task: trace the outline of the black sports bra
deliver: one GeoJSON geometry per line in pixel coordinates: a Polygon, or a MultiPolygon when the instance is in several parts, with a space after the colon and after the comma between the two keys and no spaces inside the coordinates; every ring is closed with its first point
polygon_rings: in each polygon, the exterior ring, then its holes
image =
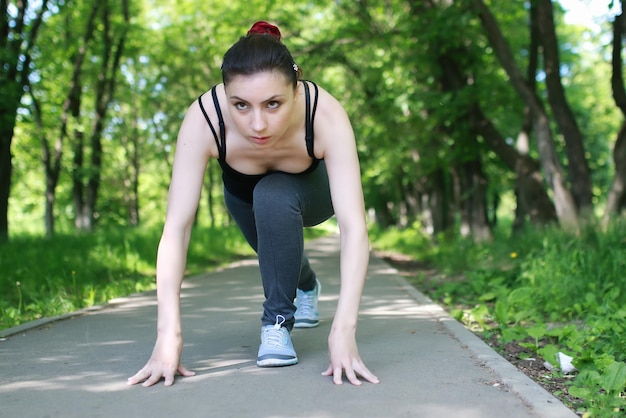
{"type": "MultiPolygon", "coordinates": [[[[232,194],[252,204],[254,187],[261,179],[267,175],[278,171],[270,171],[266,173],[249,175],[242,173],[232,168],[226,161],[226,139],[225,127],[223,117],[217,96],[216,85],[211,90],[214,105],[217,113],[219,125],[219,136],[204,107],[202,101],[203,94],[198,99],[199,106],[214,136],[218,150],[218,162],[222,170],[222,177],[225,188],[232,194]]],[[[311,109],[310,96],[308,81],[302,81],[305,91],[305,107],[306,111],[305,124],[305,140],[308,154],[313,160],[311,165],[305,171],[293,175],[307,174],[315,170],[321,161],[314,156],[314,120],[317,107],[319,89],[316,84],[311,82],[315,90],[315,94],[312,111],[311,109]]]]}

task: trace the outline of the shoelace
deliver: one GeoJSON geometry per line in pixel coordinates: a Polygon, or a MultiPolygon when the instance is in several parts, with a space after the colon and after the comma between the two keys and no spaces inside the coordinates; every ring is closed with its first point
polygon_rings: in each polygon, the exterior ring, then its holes
{"type": "Polygon", "coordinates": [[[298,297],[298,309],[300,310],[300,314],[305,315],[310,314],[313,310],[313,302],[315,298],[315,290],[308,292],[300,291],[298,297]]]}
{"type": "Polygon", "coordinates": [[[265,330],[263,335],[265,344],[270,346],[281,347],[284,345],[284,331],[282,331],[281,325],[285,322],[285,318],[281,315],[277,315],[276,322],[273,327],[265,330]]]}

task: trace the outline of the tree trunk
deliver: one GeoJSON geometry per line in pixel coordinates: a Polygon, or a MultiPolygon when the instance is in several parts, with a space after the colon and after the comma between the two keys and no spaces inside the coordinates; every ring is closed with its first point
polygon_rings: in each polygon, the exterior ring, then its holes
{"type": "Polygon", "coordinates": [[[451,194],[450,190],[448,176],[443,169],[437,169],[428,176],[427,184],[428,188],[422,198],[422,206],[424,210],[423,216],[426,216],[426,222],[432,225],[429,231],[432,235],[436,235],[449,229],[452,224],[451,217],[451,209],[450,198],[451,194]]]}
{"type": "MultiPolygon", "coordinates": [[[[113,99],[117,76],[123,51],[130,19],[128,7],[128,0],[122,2],[125,25],[115,45],[110,22],[110,5],[109,1],[102,2],[103,12],[102,16],[103,20],[103,41],[102,62],[95,91],[95,117],[90,138],[91,153],[86,188],[82,194],[85,198],[79,202],[83,205],[75,208],[76,214],[82,218],[77,227],[89,231],[93,229],[95,218],[97,214],[96,207],[101,180],[102,158],[102,137],[108,107],[113,99]]],[[[74,184],[75,189],[82,188],[84,183],[74,184]]]]}
{"type": "Polygon", "coordinates": [[[55,227],[54,207],[55,205],[55,191],[60,175],[62,148],[62,142],[58,141],[55,144],[53,153],[45,133],[42,116],[42,111],[38,101],[31,88],[30,92],[32,103],[32,111],[35,121],[42,146],[42,161],[44,166],[45,180],[45,209],[44,218],[45,234],[49,237],[54,235],[55,227]]]}
{"type": "Polygon", "coordinates": [[[528,156],[521,154],[513,147],[508,145],[500,133],[477,105],[471,111],[472,116],[471,121],[472,130],[483,138],[490,148],[510,169],[516,173],[516,192],[518,196],[518,207],[525,218],[526,214],[534,225],[545,225],[557,221],[556,211],[545,188],[543,178],[539,170],[538,163],[528,156]]]}
{"type": "MultiPolygon", "coordinates": [[[[623,12],[616,17],[613,23],[612,68],[612,76],[611,81],[614,100],[617,106],[621,111],[624,118],[613,151],[613,156],[615,167],[615,176],[610,190],[607,197],[607,202],[605,212],[603,218],[603,223],[606,227],[613,216],[617,216],[623,207],[623,203],[626,199],[626,91],[623,73],[622,44],[623,39],[626,33],[626,17],[623,12]]],[[[622,11],[624,5],[622,0],[622,11]]]]}
{"type": "Polygon", "coordinates": [[[557,216],[561,225],[569,229],[578,229],[578,221],[576,205],[572,195],[567,187],[562,166],[558,158],[553,140],[548,117],[540,101],[535,92],[529,89],[525,79],[518,67],[507,43],[502,34],[494,17],[482,0],[473,0],[472,5],[477,12],[490,43],[503,68],[507,73],[513,86],[523,100],[531,110],[534,131],[536,135],[541,164],[546,180],[553,193],[557,216]]]}
{"type": "Polygon", "coordinates": [[[618,136],[613,152],[613,156],[615,165],[615,173],[613,181],[607,197],[606,209],[603,218],[603,225],[607,227],[611,219],[618,215],[623,208],[623,203],[626,196],[626,121],[624,121],[620,130],[618,136]]]}
{"type": "MultiPolygon", "coordinates": [[[[415,179],[411,172],[404,178],[408,180],[408,184],[403,188],[405,189],[403,193],[406,203],[408,211],[408,221],[409,225],[413,224],[420,217],[422,208],[421,207],[420,197],[423,193],[422,183],[419,179],[415,179]]],[[[416,162],[419,160],[417,151],[414,151],[414,161],[416,162]]]]}
{"type": "MultiPolygon", "coordinates": [[[[542,225],[556,221],[556,213],[544,185],[537,164],[508,144],[497,129],[486,116],[475,98],[474,98],[466,115],[472,135],[482,137],[490,148],[511,170],[516,172],[516,191],[519,199],[517,214],[519,218],[517,222],[521,222],[528,215],[533,223],[542,225]]],[[[439,57],[441,72],[441,83],[445,91],[459,91],[463,88],[467,87],[468,83],[455,57],[463,53],[455,54],[446,54],[439,57]]],[[[492,235],[480,231],[482,219],[480,219],[477,227],[478,239],[485,239],[492,235]]],[[[529,117],[523,128],[529,133],[531,123],[529,117]]],[[[525,147],[528,154],[528,140],[525,147]]],[[[480,204],[486,209],[486,202],[480,204]]],[[[486,187],[484,196],[486,200],[486,187]]],[[[456,125],[464,121],[459,121],[456,125]]],[[[474,183],[478,185],[478,180],[474,183]]]]}
{"type": "Polygon", "coordinates": [[[15,97],[19,97],[16,86],[3,78],[0,82],[0,89],[4,92],[2,101],[0,99],[0,243],[8,240],[8,204],[11,190],[12,164],[12,160],[11,145],[14,132],[15,122],[15,117],[17,110],[17,103],[19,103],[19,98],[16,102],[15,97]]]}
{"type": "Polygon", "coordinates": [[[9,4],[5,1],[1,2],[0,19],[0,91],[2,91],[2,97],[0,101],[0,242],[7,241],[9,236],[8,207],[11,188],[12,166],[12,156],[11,149],[18,109],[25,90],[28,85],[32,59],[31,54],[48,5],[48,0],[42,0],[40,7],[36,13],[28,10],[28,2],[18,2],[14,13],[9,13],[9,4]],[[29,28],[27,18],[34,15],[29,28]],[[15,14],[14,20],[9,18],[15,14]]]}
{"type": "Polygon", "coordinates": [[[561,79],[560,72],[561,67],[560,62],[558,44],[553,15],[552,0],[538,0],[537,13],[537,25],[541,34],[548,97],[548,101],[556,122],[563,136],[566,146],[566,152],[568,159],[568,169],[572,195],[581,214],[590,215],[592,210],[592,184],[584,147],[582,135],[576,120],[567,100],[561,79]]]}
{"type": "MultiPolygon", "coordinates": [[[[526,103],[524,110],[522,124],[516,140],[516,149],[521,157],[515,165],[516,181],[515,190],[516,202],[515,217],[512,228],[513,233],[521,231],[526,223],[526,219],[531,210],[528,205],[529,201],[525,197],[525,191],[527,193],[526,182],[524,182],[525,174],[530,172],[522,162],[529,159],[529,155],[532,129],[532,117],[530,108],[526,103]]],[[[528,47],[529,53],[526,77],[529,89],[536,92],[536,74],[538,66],[538,62],[540,39],[539,30],[537,26],[537,0],[532,0],[530,4],[529,16],[530,26],[529,28],[530,40],[528,47]]],[[[539,180],[541,181],[541,175],[537,172],[539,180]]],[[[554,218],[556,217],[555,211],[552,210],[554,218]]],[[[546,193],[545,197],[549,202],[549,198],[546,193]]]]}
{"type": "Polygon", "coordinates": [[[79,230],[86,230],[89,220],[85,218],[85,214],[83,213],[84,201],[84,194],[82,182],[83,181],[84,161],[84,136],[82,131],[75,130],[73,152],[72,179],[72,194],[75,211],[75,227],[79,230]]]}
{"type": "MultiPolygon", "coordinates": [[[[56,192],[61,170],[61,161],[63,153],[63,144],[68,135],[68,122],[70,118],[79,119],[80,115],[82,88],[80,77],[88,45],[93,36],[94,30],[94,23],[98,8],[98,3],[92,9],[86,26],[86,30],[76,55],[72,57],[73,65],[73,70],[66,96],[63,104],[60,121],[59,134],[55,142],[54,154],[51,153],[50,145],[44,133],[41,118],[41,109],[31,88],[31,95],[33,102],[34,114],[40,128],[44,168],[46,175],[45,229],[47,236],[51,236],[55,233],[54,222],[54,209],[56,198],[56,192]]],[[[66,37],[70,39],[75,35],[68,33],[66,37]]]]}
{"type": "Polygon", "coordinates": [[[137,119],[133,118],[130,133],[123,135],[121,139],[127,160],[125,169],[124,188],[124,201],[126,205],[127,219],[128,224],[132,226],[138,226],[140,221],[139,212],[139,204],[138,191],[140,166],[139,159],[139,132],[137,128],[137,119]]]}
{"type": "Polygon", "coordinates": [[[488,182],[482,170],[480,159],[476,159],[466,162],[459,168],[460,174],[459,178],[460,184],[460,199],[459,203],[461,212],[461,234],[465,236],[471,236],[475,242],[485,242],[493,238],[487,216],[487,186],[488,182]]]}

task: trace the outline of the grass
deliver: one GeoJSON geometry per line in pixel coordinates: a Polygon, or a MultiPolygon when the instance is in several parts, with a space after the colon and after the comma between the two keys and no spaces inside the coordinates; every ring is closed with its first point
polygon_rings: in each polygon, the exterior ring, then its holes
{"type": "MultiPolygon", "coordinates": [[[[36,236],[16,236],[7,244],[0,246],[0,269],[3,273],[0,279],[0,330],[39,318],[54,316],[91,306],[105,303],[114,298],[155,288],[155,276],[156,250],[160,236],[160,230],[122,229],[111,229],[90,234],[62,235],[47,239],[36,236]]],[[[251,254],[239,232],[233,228],[198,228],[194,230],[187,265],[187,274],[193,274],[213,268],[239,256],[251,254]]]]}
{"type": "Polygon", "coordinates": [[[537,356],[555,366],[553,373],[563,376],[556,358],[558,351],[574,357],[575,371],[566,395],[575,400],[571,407],[587,417],[614,417],[626,414],[626,279],[626,223],[617,223],[605,232],[591,227],[574,236],[556,228],[525,232],[512,237],[501,234],[491,243],[477,244],[460,237],[438,237],[436,243],[418,233],[417,229],[373,231],[371,237],[377,249],[400,252],[434,269],[438,273],[434,278],[423,275],[412,280],[415,286],[443,305],[458,319],[487,339],[495,339],[502,344],[516,342],[533,350],[537,356]]]}
{"type": "MultiPolygon", "coordinates": [[[[103,304],[115,298],[156,288],[155,275],[156,253],[161,229],[139,229],[125,228],[101,230],[90,234],[77,234],[59,235],[48,239],[33,235],[14,236],[8,244],[0,244],[0,330],[9,328],[40,318],[60,315],[91,306],[103,304]]],[[[193,230],[187,258],[186,275],[202,273],[240,258],[255,256],[238,229],[233,227],[197,227],[193,230]]],[[[329,230],[321,227],[304,230],[307,239],[327,234],[329,230]]]]}
{"type": "MultiPolygon", "coordinates": [[[[567,390],[569,396],[576,400],[572,407],[588,417],[610,417],[623,415],[625,411],[626,363],[626,224],[619,222],[604,232],[590,227],[575,237],[557,229],[530,231],[511,237],[499,232],[493,243],[477,244],[464,238],[440,236],[435,241],[418,232],[420,228],[372,230],[369,237],[377,249],[403,253],[437,271],[436,277],[421,276],[413,280],[414,285],[448,308],[451,313],[473,330],[503,343],[516,341],[534,350],[536,355],[555,365],[554,374],[561,373],[555,358],[559,351],[574,357],[575,373],[567,390]]],[[[113,229],[90,234],[60,235],[50,239],[26,235],[13,237],[11,242],[0,246],[0,330],[35,319],[62,314],[155,287],[154,272],[160,229],[113,229]]],[[[254,255],[237,229],[199,227],[194,230],[188,256],[187,274],[197,274],[244,256],[254,255]]],[[[308,238],[327,234],[327,229],[306,230],[308,238]]]]}

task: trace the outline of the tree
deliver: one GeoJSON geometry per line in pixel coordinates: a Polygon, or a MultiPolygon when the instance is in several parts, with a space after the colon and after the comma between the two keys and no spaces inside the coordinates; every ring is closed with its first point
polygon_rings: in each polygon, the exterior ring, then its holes
{"type": "Polygon", "coordinates": [[[0,103],[0,242],[8,240],[9,235],[8,214],[8,203],[11,190],[12,160],[11,146],[14,134],[18,109],[22,98],[29,84],[29,77],[31,70],[32,54],[43,19],[49,4],[48,0],[42,0],[38,3],[38,8],[30,9],[28,0],[9,2],[5,0],[0,0],[0,7],[0,81],[0,89],[2,96],[0,103]]]}
{"type": "Polygon", "coordinates": [[[613,155],[615,167],[615,176],[608,194],[606,207],[603,221],[606,226],[611,218],[618,214],[626,205],[626,90],[624,81],[622,52],[623,48],[623,40],[626,35],[626,17],[624,14],[624,1],[620,0],[622,12],[614,18],[613,25],[612,60],[612,73],[611,82],[614,100],[617,107],[621,110],[623,117],[622,123],[614,147],[613,155]]]}
{"type": "Polygon", "coordinates": [[[567,99],[561,79],[561,64],[553,14],[552,0],[534,0],[530,3],[537,2],[536,11],[536,19],[542,45],[548,100],[555,120],[565,140],[569,174],[572,196],[576,204],[577,209],[584,215],[590,215],[592,208],[592,185],[581,132],[567,99]]]}
{"type": "MultiPolygon", "coordinates": [[[[39,41],[33,50],[26,96],[22,97],[13,144],[15,167],[11,215],[22,221],[25,215],[41,217],[46,201],[46,232],[74,226],[88,230],[98,225],[132,225],[161,222],[177,132],[188,105],[220,79],[219,68],[224,51],[259,17],[277,23],[306,79],[313,79],[341,100],[353,121],[362,168],[366,204],[381,226],[420,227],[433,234],[457,230],[477,239],[489,239],[496,211],[502,196],[516,193],[516,229],[528,221],[540,225],[558,220],[563,224],[578,222],[580,202],[589,202],[589,186],[579,179],[593,173],[595,197],[601,197],[612,176],[609,158],[616,110],[606,86],[602,94],[590,95],[584,80],[600,80],[609,70],[595,64],[599,58],[576,54],[576,41],[583,33],[562,21],[557,7],[542,0],[485,3],[477,0],[378,0],[294,2],[235,1],[225,5],[215,0],[137,0],[122,2],[86,0],[65,0],[48,7],[39,41]],[[587,169],[579,170],[582,146],[575,152],[563,123],[578,124],[579,140],[584,134],[587,169]],[[44,171],[36,169],[34,148],[42,149],[44,171]],[[570,106],[570,116],[556,120],[562,106],[570,106]]],[[[219,166],[209,164],[198,219],[205,213],[213,224],[227,219],[220,198],[219,166]]],[[[616,170],[614,193],[609,196],[620,208],[619,187],[620,172],[616,170]]],[[[616,145],[615,162],[624,153],[616,145]]],[[[28,26],[32,27],[35,16],[31,11],[28,26]]]]}
{"type": "Polygon", "coordinates": [[[552,192],[558,218],[563,227],[578,229],[578,216],[575,202],[573,196],[568,188],[563,168],[556,150],[550,126],[550,119],[541,101],[535,92],[531,90],[517,65],[508,45],[492,13],[482,0],[472,0],[471,5],[479,17],[491,45],[503,68],[509,76],[512,85],[530,109],[532,117],[534,132],[536,136],[543,173],[552,192]]]}
{"type": "MultiPolygon", "coordinates": [[[[121,5],[122,22],[114,22],[114,11],[109,0],[95,2],[100,5],[102,23],[100,53],[97,59],[100,63],[96,78],[95,89],[94,117],[89,137],[90,153],[89,167],[86,168],[84,143],[81,138],[74,144],[73,191],[75,214],[75,225],[80,230],[92,231],[95,217],[98,194],[101,182],[102,156],[102,138],[109,106],[113,99],[130,20],[128,0],[123,0],[121,5]],[[82,178],[86,176],[86,183],[82,178]]],[[[94,9],[99,6],[94,5],[94,9]]]]}
{"type": "MultiPolygon", "coordinates": [[[[45,227],[46,235],[53,235],[55,230],[55,221],[54,210],[56,198],[56,190],[60,177],[62,166],[63,147],[69,135],[70,120],[79,121],[81,114],[82,86],[81,81],[85,59],[87,55],[89,45],[94,36],[96,19],[99,8],[100,2],[96,2],[89,10],[88,16],[83,35],[80,39],[78,45],[74,45],[73,40],[77,37],[72,33],[74,29],[67,16],[61,22],[65,36],[59,39],[65,44],[65,48],[59,48],[59,45],[52,45],[50,49],[57,51],[72,51],[67,59],[71,65],[71,72],[65,97],[62,103],[58,129],[53,148],[51,146],[43,120],[43,114],[41,100],[37,98],[37,93],[34,89],[42,90],[44,85],[33,86],[30,90],[32,102],[32,112],[39,128],[38,133],[42,148],[42,160],[44,167],[46,188],[45,195],[45,227]]],[[[80,129],[76,127],[73,133],[77,138],[83,134],[80,129]]],[[[43,98],[52,98],[54,94],[47,93],[43,98]]],[[[46,103],[50,108],[54,107],[54,103],[46,103]]]]}

